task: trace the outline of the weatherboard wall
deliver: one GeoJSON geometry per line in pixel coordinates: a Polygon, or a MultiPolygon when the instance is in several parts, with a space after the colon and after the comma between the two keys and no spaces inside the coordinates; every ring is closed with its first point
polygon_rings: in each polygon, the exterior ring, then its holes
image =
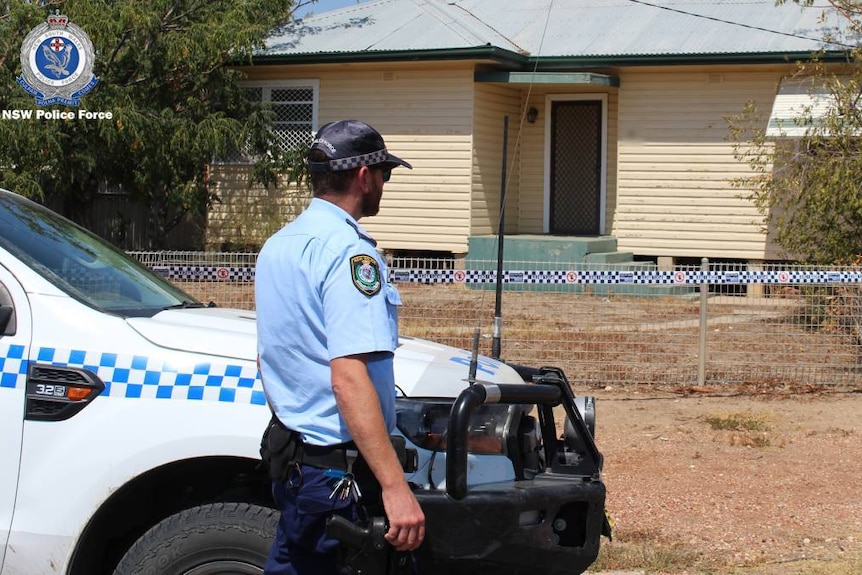
{"type": "MultiPolygon", "coordinates": [[[[500,219],[501,195],[505,195],[505,232],[511,234],[519,232],[519,185],[520,153],[518,135],[521,110],[521,91],[513,88],[479,83],[474,86],[473,148],[472,161],[471,214],[470,235],[477,236],[497,234],[500,219]],[[504,164],[504,132],[508,135],[506,147],[506,159],[504,164]],[[508,117],[508,129],[505,125],[508,117]]],[[[467,253],[467,236],[459,252],[467,253]]]]}
{"type": "Polygon", "coordinates": [[[311,79],[319,81],[318,122],[322,124],[336,119],[355,118],[369,123],[381,132],[390,151],[411,163],[414,169],[397,168],[386,185],[378,216],[363,219],[362,223],[383,249],[430,250],[465,253],[471,229],[471,189],[474,173],[472,128],[474,100],[471,63],[459,63],[454,65],[433,65],[399,64],[376,67],[343,65],[335,66],[260,66],[248,69],[250,80],[311,79]]]}
{"type": "Polygon", "coordinates": [[[726,118],[741,113],[748,100],[755,100],[768,117],[782,71],[773,68],[755,72],[728,68],[710,71],[699,69],[679,70],[633,69],[622,72],[619,96],[619,123],[617,203],[611,232],[619,239],[619,249],[645,255],[750,259],[756,260],[777,257],[776,253],[761,230],[761,217],[752,203],[744,198],[746,191],[733,187],[732,180],[751,174],[747,165],[735,159],[726,118]]]}

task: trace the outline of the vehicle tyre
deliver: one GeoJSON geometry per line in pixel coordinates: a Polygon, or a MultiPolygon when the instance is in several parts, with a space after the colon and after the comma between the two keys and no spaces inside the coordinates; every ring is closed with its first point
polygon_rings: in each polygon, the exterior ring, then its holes
{"type": "Polygon", "coordinates": [[[195,507],[168,517],[150,529],[133,544],[115,569],[114,575],[260,575],[275,535],[278,518],[277,510],[244,503],[217,503],[195,507]]]}

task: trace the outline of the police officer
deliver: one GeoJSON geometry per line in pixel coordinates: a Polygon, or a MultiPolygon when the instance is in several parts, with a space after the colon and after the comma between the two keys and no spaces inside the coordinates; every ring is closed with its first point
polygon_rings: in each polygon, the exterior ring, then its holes
{"type": "Polygon", "coordinates": [[[335,553],[338,542],[325,534],[325,519],[335,513],[356,521],[366,503],[380,502],[388,520],[387,542],[398,551],[413,551],[424,541],[425,517],[404,475],[389,436],[395,428],[393,353],[397,345],[397,307],[401,302],[396,288],[387,283],[386,264],[358,219],[378,213],[383,187],[395,166],[412,166],[387,151],[382,137],[374,128],[358,120],[341,120],[320,127],[308,154],[308,170],[313,192],[311,203],[299,217],[268,239],[257,258],[255,285],[259,363],[267,399],[274,413],[274,425],[299,445],[289,448],[288,468],[273,480],[273,495],[282,515],[264,574],[335,575],[338,569],[335,553]]]}

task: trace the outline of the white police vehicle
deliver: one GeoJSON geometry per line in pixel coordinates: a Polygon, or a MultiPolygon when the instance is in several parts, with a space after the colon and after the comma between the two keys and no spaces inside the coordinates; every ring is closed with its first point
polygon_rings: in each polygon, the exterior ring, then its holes
{"type": "MultiPolygon", "coordinates": [[[[259,441],[270,416],[256,371],[255,313],[203,305],[86,231],[37,204],[0,189],[0,574],[5,575],[147,573],[181,575],[260,573],[278,518],[270,503],[269,480],[259,464],[259,441]]],[[[601,532],[607,532],[600,455],[593,442],[593,400],[573,397],[563,374],[554,369],[524,369],[425,341],[403,338],[396,357],[400,430],[418,452],[418,468],[410,476],[427,517],[427,539],[418,552],[423,572],[567,573],[579,573],[596,559],[601,532]],[[566,407],[566,436],[556,440],[553,405],[566,407]],[[467,382],[471,366],[477,384],[467,382]]]]}

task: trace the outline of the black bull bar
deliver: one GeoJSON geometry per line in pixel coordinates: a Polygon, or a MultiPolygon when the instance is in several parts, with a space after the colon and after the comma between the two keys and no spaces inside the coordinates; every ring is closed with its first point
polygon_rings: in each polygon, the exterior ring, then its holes
{"type": "MultiPolygon", "coordinates": [[[[448,424],[446,454],[446,490],[419,490],[415,492],[426,516],[426,539],[415,553],[419,575],[445,573],[477,575],[486,571],[499,575],[533,574],[554,575],[583,573],[597,558],[601,535],[608,530],[604,508],[606,492],[601,479],[602,456],[576,406],[570,385],[560,371],[542,371],[532,384],[501,384],[477,383],[465,389],[453,403],[448,424]],[[467,488],[468,454],[467,439],[470,416],[476,408],[487,403],[535,404],[538,408],[547,469],[532,479],[485,484],[467,488]],[[562,404],[581,441],[579,461],[572,466],[561,457],[562,441],[557,441],[553,408],[562,404]]],[[[370,526],[365,526],[364,533],[374,539],[370,526]]],[[[384,569],[381,574],[396,571],[389,560],[390,569],[384,569]]]]}

